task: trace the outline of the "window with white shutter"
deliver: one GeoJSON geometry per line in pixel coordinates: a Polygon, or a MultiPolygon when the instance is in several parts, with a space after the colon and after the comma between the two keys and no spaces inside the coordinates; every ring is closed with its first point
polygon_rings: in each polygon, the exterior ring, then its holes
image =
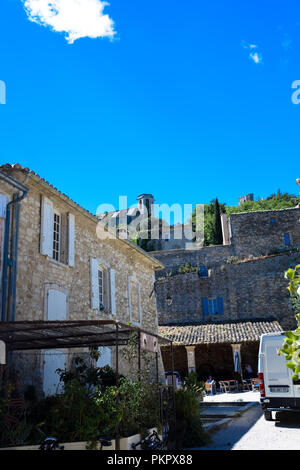
{"type": "Polygon", "coordinates": [[[65,213],[56,209],[51,200],[44,196],[42,197],[41,218],[41,236],[40,249],[41,253],[56,261],[70,266],[74,266],[75,250],[75,216],[70,213],[65,213]]]}
{"type": "Polygon", "coordinates": [[[91,295],[91,308],[94,309],[115,315],[116,314],[115,291],[115,270],[111,269],[97,258],[90,258],[90,273],[91,295]]]}

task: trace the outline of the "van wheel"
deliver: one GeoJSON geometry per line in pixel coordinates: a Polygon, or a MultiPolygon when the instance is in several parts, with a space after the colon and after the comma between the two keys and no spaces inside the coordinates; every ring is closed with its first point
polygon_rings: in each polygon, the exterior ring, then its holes
{"type": "Polygon", "coordinates": [[[265,410],[264,412],[264,416],[266,421],[272,421],[272,412],[268,410],[265,410]]]}

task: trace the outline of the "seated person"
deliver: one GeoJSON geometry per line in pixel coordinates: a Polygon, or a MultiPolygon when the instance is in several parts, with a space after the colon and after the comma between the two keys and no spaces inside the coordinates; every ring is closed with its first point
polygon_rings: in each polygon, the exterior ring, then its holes
{"type": "Polygon", "coordinates": [[[216,383],[210,375],[205,384],[206,386],[206,391],[210,391],[211,396],[212,395],[216,393],[216,383]]]}

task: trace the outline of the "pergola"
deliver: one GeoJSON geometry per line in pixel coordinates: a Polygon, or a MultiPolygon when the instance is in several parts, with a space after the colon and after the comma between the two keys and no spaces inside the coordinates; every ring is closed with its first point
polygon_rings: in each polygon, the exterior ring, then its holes
{"type": "MultiPolygon", "coordinates": [[[[0,340],[5,343],[7,353],[13,351],[61,349],[95,347],[107,346],[111,347],[115,347],[116,355],[116,383],[118,388],[119,380],[119,347],[127,345],[132,334],[136,333],[139,339],[138,344],[138,370],[140,373],[141,367],[141,350],[149,351],[155,354],[156,358],[156,371],[157,383],[159,382],[158,365],[158,346],[163,345],[169,345],[171,350],[171,358],[172,364],[174,364],[173,351],[173,342],[169,339],[149,332],[131,324],[125,324],[118,321],[110,320],[72,320],[68,321],[24,321],[0,322],[0,340]]],[[[119,448],[119,437],[117,432],[116,443],[117,451],[119,448]]]]}

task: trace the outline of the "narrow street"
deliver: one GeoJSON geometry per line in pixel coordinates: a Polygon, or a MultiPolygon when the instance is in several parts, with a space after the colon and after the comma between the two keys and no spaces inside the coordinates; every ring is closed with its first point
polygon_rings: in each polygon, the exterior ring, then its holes
{"type": "Polygon", "coordinates": [[[208,446],[199,448],[202,450],[300,450],[300,414],[291,416],[283,421],[266,421],[263,415],[259,402],[256,399],[256,403],[239,416],[223,426],[217,431],[212,434],[212,441],[208,446]]]}

